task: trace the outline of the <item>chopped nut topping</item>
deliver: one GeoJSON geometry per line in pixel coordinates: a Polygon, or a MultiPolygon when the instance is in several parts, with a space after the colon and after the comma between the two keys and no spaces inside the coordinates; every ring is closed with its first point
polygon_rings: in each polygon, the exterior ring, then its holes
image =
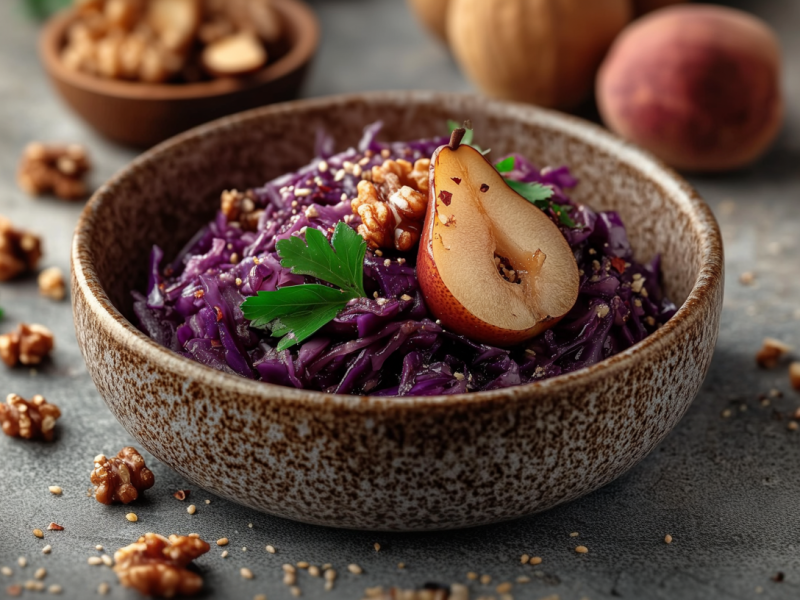
{"type": "Polygon", "coordinates": [[[357,575],[362,573],[363,571],[361,567],[359,565],[355,564],[351,564],[347,566],[349,573],[355,574],[357,575]]]}
{"type": "Polygon", "coordinates": [[[127,447],[121,450],[116,457],[108,459],[104,456],[98,457],[106,460],[96,461],[94,469],[91,474],[91,480],[95,487],[95,497],[99,503],[112,504],[116,502],[127,504],[137,499],[140,494],[154,485],[154,475],[146,466],[143,458],[135,448],[127,447]]]}
{"type": "Polygon", "coordinates": [[[588,553],[588,548],[585,546],[577,546],[575,549],[576,552],[582,554],[588,553]]]}
{"type": "Polygon", "coordinates": [[[15,394],[8,394],[5,404],[0,404],[0,423],[5,434],[11,437],[19,437],[25,439],[42,439],[49,442],[53,440],[56,421],[61,415],[59,408],[53,404],[49,404],[41,395],[34,396],[29,402],[15,394]]]}
{"type": "Polygon", "coordinates": [[[789,367],[789,374],[790,382],[792,386],[795,390],[800,391],[800,362],[792,362],[789,367]]]}
{"type": "Polygon", "coordinates": [[[671,544],[673,540],[672,536],[669,534],[667,534],[664,539],[664,542],[667,544],[671,544]]]}
{"type": "Polygon", "coordinates": [[[54,346],[54,336],[50,330],[41,325],[20,323],[15,331],[4,335],[0,335],[0,357],[7,366],[12,367],[18,364],[27,365],[38,365],[51,352],[54,346]]]}
{"type": "Polygon", "coordinates": [[[56,523],[52,522],[48,525],[48,530],[55,531],[63,531],[64,527],[56,523]]]}
{"type": "Polygon", "coordinates": [[[33,531],[33,535],[38,538],[40,539],[44,537],[44,534],[41,529],[34,529],[33,531]]]}
{"type": "Polygon", "coordinates": [[[358,197],[352,201],[352,211],[361,217],[362,223],[357,229],[372,249],[395,247],[398,251],[409,251],[418,241],[427,208],[429,184],[430,159],[419,159],[413,165],[406,160],[385,160],[382,165],[373,167],[371,173],[371,181],[363,180],[358,183],[358,197]]]}
{"type": "Polygon", "coordinates": [[[7,218],[0,216],[0,281],[7,281],[27,272],[35,270],[42,255],[40,238],[31,233],[15,229],[12,224],[7,218]]]}
{"type": "Polygon", "coordinates": [[[185,500],[186,498],[189,494],[189,490],[177,490],[172,496],[181,501],[185,500]]]}
{"type": "Polygon", "coordinates": [[[68,145],[48,144],[36,142],[27,145],[20,162],[17,173],[17,181],[20,188],[30,195],[52,194],[64,200],[77,200],[85,198],[89,192],[83,178],[92,168],[87,152],[82,146],[75,144],[68,145]]]}
{"type": "Polygon", "coordinates": [[[169,539],[153,533],[147,533],[136,542],[117,551],[114,557],[116,564],[114,568],[122,585],[134,588],[143,594],[164,597],[171,597],[177,595],[193,595],[201,590],[203,583],[202,576],[186,568],[192,561],[210,550],[209,544],[197,537],[171,535],[169,539]]]}
{"type": "Polygon", "coordinates": [[[792,348],[779,340],[772,338],[765,338],[761,349],[756,355],[756,361],[760,367],[767,369],[771,369],[776,367],[781,357],[790,352],[792,348]]]}
{"type": "Polygon", "coordinates": [[[229,222],[238,222],[244,231],[256,231],[260,217],[265,211],[256,207],[256,196],[253,191],[249,190],[243,193],[236,190],[230,190],[228,191],[223,191],[221,197],[221,211],[229,222]]]}
{"type": "Polygon", "coordinates": [[[41,272],[38,277],[38,281],[39,291],[42,296],[50,298],[57,301],[63,300],[66,295],[66,286],[62,271],[56,267],[51,267],[41,272]]]}

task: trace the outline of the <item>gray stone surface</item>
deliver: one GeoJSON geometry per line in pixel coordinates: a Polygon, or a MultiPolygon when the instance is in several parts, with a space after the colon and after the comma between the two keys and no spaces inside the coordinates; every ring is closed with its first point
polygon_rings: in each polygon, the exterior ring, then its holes
{"type": "MultiPolygon", "coordinates": [[[[119,587],[110,569],[86,565],[97,543],[113,551],[146,531],[200,533],[208,540],[230,537],[229,558],[222,559],[218,547],[197,562],[206,579],[205,598],[248,599],[261,592],[271,600],[291,598],[281,579],[280,563],[302,561],[334,564],[340,574],[334,592],[323,593],[322,581],[301,573],[299,583],[306,598],[358,599],[368,586],[418,586],[428,582],[465,582],[468,570],[492,575],[490,587],[472,583],[473,596],[493,595],[495,584],[527,574],[533,582],[514,587],[514,598],[602,599],[796,598],[800,592],[800,433],[787,431],[787,415],[800,405],[800,396],[790,390],[785,367],[769,372],[756,370],[752,357],[766,334],[800,345],[800,39],[800,3],[792,0],[739,0],[736,4],[761,15],[779,29],[786,54],[787,125],[775,148],[757,165],[732,175],[690,178],[720,217],[726,244],[728,279],[719,348],[704,387],[683,421],[652,455],[618,481],[595,493],[547,513],[496,526],[446,533],[403,535],[339,531],[303,525],[255,513],[196,490],[151,458],[158,486],[132,509],[141,517],[135,525],[125,520],[126,507],[104,507],[86,496],[93,455],[114,452],[132,440],[109,414],[88,376],[75,342],[69,303],[53,303],[37,296],[34,278],[0,286],[0,303],[7,311],[0,332],[21,320],[44,323],[55,331],[58,345],[52,362],[38,371],[0,369],[0,393],[42,394],[62,407],[64,415],[55,444],[26,443],[0,436],[0,564],[13,567],[13,577],[0,576],[0,598],[8,584],[32,579],[36,567],[47,568],[46,584],[62,584],[64,598],[93,598],[100,581],[111,583],[111,598],[137,598],[136,594],[119,587]],[[170,492],[187,486],[199,511],[191,517],[170,492]],[[53,521],[66,527],[39,540],[30,532],[53,521]],[[518,556],[525,552],[545,559],[539,567],[519,565],[518,556]],[[742,271],[756,272],[756,285],[746,288],[737,281],[742,271]],[[764,407],[757,397],[774,389],[785,393],[764,407]],[[356,562],[364,568],[361,577],[346,573],[346,564],[356,562]],[[238,575],[241,567],[251,567],[256,578],[247,582],[238,575]],[[46,488],[56,483],[65,489],[62,497],[51,496],[46,488]],[[586,556],[573,552],[580,542],[590,549],[586,556]],[[28,557],[28,567],[17,567],[18,556],[28,557]],[[278,548],[276,556],[265,553],[266,543],[278,548]],[[41,555],[43,545],[52,544],[52,555],[41,555]],[[770,579],[778,572],[786,574],[783,583],[770,579]],[[662,541],[668,532],[675,538],[670,546],[662,541]]],[[[98,184],[133,158],[134,153],[100,139],[69,113],[49,89],[35,55],[35,27],[20,17],[13,2],[0,3],[0,211],[20,225],[44,233],[47,254],[43,263],[67,269],[72,230],[81,207],[48,199],[30,200],[16,189],[13,178],[19,151],[33,139],[81,141],[89,145],[98,163],[94,176],[98,184]]],[[[323,45],[305,92],[307,96],[386,87],[470,90],[443,49],[416,29],[400,0],[316,0],[324,28],[323,45]]]]}

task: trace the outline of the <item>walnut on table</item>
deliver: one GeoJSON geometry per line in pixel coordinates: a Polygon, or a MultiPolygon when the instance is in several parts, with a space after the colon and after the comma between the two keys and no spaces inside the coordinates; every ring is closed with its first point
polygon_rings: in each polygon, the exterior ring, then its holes
{"type": "Polygon", "coordinates": [[[61,413],[57,406],[49,403],[40,395],[36,395],[29,402],[13,392],[7,396],[5,404],[0,404],[0,423],[5,434],[11,437],[19,437],[25,439],[42,439],[48,442],[53,441],[55,424],[61,413]]]}
{"type": "Polygon", "coordinates": [[[88,188],[84,179],[92,167],[86,150],[82,146],[75,144],[65,145],[34,142],[26,146],[17,171],[17,181],[20,188],[27,193],[35,196],[51,193],[64,200],[77,200],[85,198],[88,194],[88,188]]]}
{"type": "Polygon", "coordinates": [[[48,356],[54,347],[54,337],[51,331],[42,325],[20,323],[15,331],[0,336],[0,358],[8,367],[13,367],[19,364],[30,366],[40,364],[44,358],[48,356]]]}
{"type": "Polygon", "coordinates": [[[109,505],[116,502],[127,504],[137,499],[139,494],[152,487],[155,482],[153,473],[146,467],[144,459],[134,447],[125,447],[114,457],[108,458],[103,455],[95,456],[95,467],[91,474],[91,481],[95,486],[95,497],[98,502],[109,505]]]}
{"type": "Polygon", "coordinates": [[[363,220],[358,230],[371,249],[394,248],[400,251],[410,251],[418,241],[424,220],[428,202],[430,159],[419,159],[414,164],[402,159],[385,161],[381,166],[373,166],[370,180],[364,179],[358,183],[358,197],[352,201],[352,211],[363,220]]]}
{"type": "Polygon", "coordinates": [[[238,223],[241,228],[245,231],[256,231],[258,224],[260,218],[265,210],[257,208],[255,201],[255,194],[251,189],[243,193],[235,189],[223,191],[221,195],[221,210],[229,223],[238,223]]]}
{"type": "Polygon", "coordinates": [[[15,229],[11,222],[6,218],[0,215],[0,281],[6,281],[26,272],[35,270],[42,255],[40,238],[29,232],[15,229]]]}
{"type": "Polygon", "coordinates": [[[782,357],[787,354],[792,350],[791,346],[784,343],[779,340],[772,338],[764,338],[762,347],[756,355],[756,362],[761,368],[768,369],[772,369],[776,367],[782,357]]]}
{"type": "Polygon", "coordinates": [[[58,301],[63,300],[66,295],[66,285],[62,271],[56,267],[51,267],[42,271],[38,277],[38,285],[40,294],[45,297],[58,301]]]}
{"type": "Polygon", "coordinates": [[[114,569],[122,585],[136,589],[142,594],[168,598],[178,595],[192,595],[200,591],[204,582],[200,575],[186,568],[192,561],[210,550],[210,545],[194,534],[187,536],[171,535],[168,539],[155,533],[147,533],[136,542],[117,551],[114,556],[115,564],[114,569]]]}

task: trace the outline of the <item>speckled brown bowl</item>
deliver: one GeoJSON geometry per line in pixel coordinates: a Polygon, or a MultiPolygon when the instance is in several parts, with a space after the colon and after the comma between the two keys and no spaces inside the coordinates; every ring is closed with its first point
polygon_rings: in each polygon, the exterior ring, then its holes
{"type": "Polygon", "coordinates": [[[170,140],[137,159],[95,194],[80,219],[73,245],[73,300],[78,340],[94,383],[119,421],[145,448],[199,487],[261,511],[311,523],[350,528],[385,530],[426,530],[470,526],[519,517],[568,501],[610,482],[637,463],[672,429],[688,408],[707,372],[717,336],[723,289],[723,254],[719,231],[711,211],[682,179],[646,154],[590,123],[549,111],[469,96],[420,92],[353,95],[275,105],[217,121],[170,140]],[[666,290],[682,307],[662,329],[627,351],[590,368],[538,383],[500,390],[452,396],[396,398],[328,395],[259,383],[218,372],[170,352],[143,335],[131,322],[131,289],[145,286],[148,251],[158,242],[170,257],[214,213],[221,189],[254,186],[305,163],[312,157],[316,128],[327,127],[342,148],[357,142],[364,124],[384,120],[383,139],[407,139],[443,133],[446,118],[471,119],[483,145],[497,155],[517,150],[541,165],[569,165],[581,181],[573,196],[599,209],[619,210],[640,260],[662,253],[666,290]]]}
{"type": "Polygon", "coordinates": [[[39,47],[42,62],[55,88],[71,108],[96,130],[110,139],[136,147],[148,147],[190,128],[217,118],[271,103],[282,102],[296,97],[319,43],[319,25],[313,12],[302,0],[272,0],[284,24],[284,37],[274,49],[279,57],[254,74],[245,78],[224,78],[189,84],[155,84],[107,79],[69,69],[63,65],[60,56],[69,26],[77,19],[73,10],[67,10],[50,19],[42,30],[39,47]]]}

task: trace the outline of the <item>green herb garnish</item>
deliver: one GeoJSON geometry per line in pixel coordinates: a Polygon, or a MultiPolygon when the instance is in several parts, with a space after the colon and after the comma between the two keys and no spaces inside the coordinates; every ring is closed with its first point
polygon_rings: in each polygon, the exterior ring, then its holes
{"type": "Polygon", "coordinates": [[[338,289],[319,284],[307,284],[285,287],[276,291],[258,292],[256,296],[248,298],[241,305],[245,318],[251,321],[251,327],[270,329],[273,337],[281,337],[276,350],[281,351],[305,340],[334,318],[350,300],[367,296],[363,286],[363,267],[367,244],[360,235],[342,221],[336,225],[330,244],[323,233],[313,228],[306,229],[305,243],[298,236],[279,241],[276,246],[283,267],[290,268],[292,273],[312,276],[333,285],[338,289]]]}

